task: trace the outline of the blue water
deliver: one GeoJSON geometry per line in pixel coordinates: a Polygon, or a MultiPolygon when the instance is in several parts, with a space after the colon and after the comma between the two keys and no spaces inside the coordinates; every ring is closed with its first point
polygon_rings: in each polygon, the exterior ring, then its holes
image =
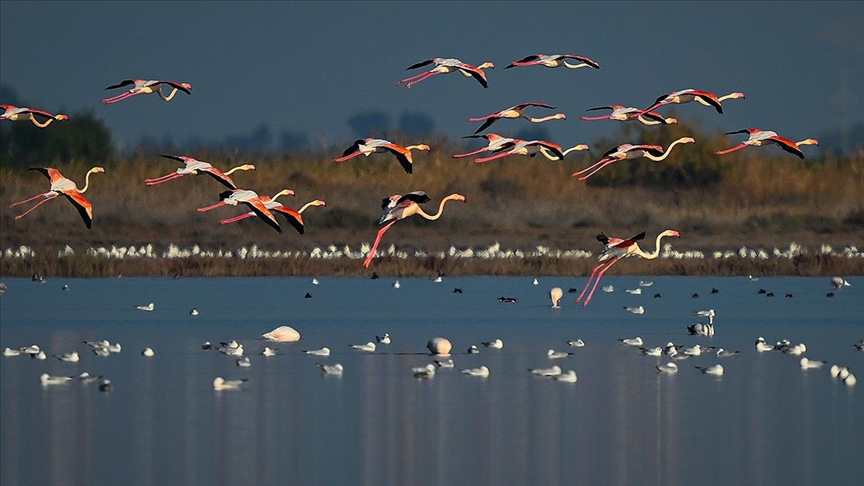
{"type": "Polygon", "coordinates": [[[597,292],[588,308],[577,306],[569,288],[584,285],[584,278],[510,278],[400,279],[401,289],[392,288],[395,279],[323,278],[314,286],[309,278],[116,279],[52,280],[41,284],[19,279],[5,280],[9,290],[0,299],[0,348],[39,344],[50,356],[47,361],[0,356],[0,481],[3,485],[298,484],[588,484],[778,484],[858,484],[860,460],[864,457],[864,392],[829,376],[829,364],[845,365],[864,380],[864,354],[852,346],[864,337],[864,278],[828,298],[829,278],[732,278],[656,277],[640,296],[624,293],[649,277],[604,277],[602,283],[615,285],[614,293],[597,292]],[[712,355],[678,361],[678,375],[658,375],[653,366],[670,360],[647,357],[617,340],[639,335],[650,346],[702,344],[742,351],[738,356],[721,360],[712,355]],[[437,335],[452,341],[456,370],[441,369],[432,380],[415,379],[408,368],[430,363],[425,343],[437,335]],[[824,369],[801,371],[798,356],[755,352],[754,340],[763,335],[770,344],[782,339],[807,343],[807,358],[830,361],[824,369]],[[109,394],[79,382],[43,388],[39,375],[76,375],[83,371],[109,378],[115,387],[109,394]],[[202,343],[235,340],[242,342],[253,366],[238,368],[233,358],[200,348],[202,343]],[[712,338],[687,335],[686,326],[701,319],[692,313],[709,307],[716,310],[716,334],[712,338]],[[556,364],[579,375],[575,385],[534,376],[526,370],[556,364]],[[302,334],[300,343],[269,343],[260,334],[287,324],[302,334]],[[122,344],[123,351],[106,358],[95,357],[82,341],[104,339],[122,344]],[[369,355],[348,348],[389,332],[394,342],[369,355]],[[249,378],[242,390],[215,392],[211,385],[214,377],[249,378]],[[315,363],[343,364],[343,378],[324,377],[315,363]],[[458,370],[484,365],[492,370],[489,379],[464,376],[458,370]],[[555,285],[565,290],[561,309],[551,309],[548,292],[555,285]],[[723,377],[706,376],[694,368],[719,363],[727,369],[723,377]],[[77,350],[82,357],[79,363],[61,362],[50,355],[77,350]],[[301,349],[331,348],[329,358],[305,356],[301,349]],[[559,361],[545,357],[549,348],[575,353],[559,361]],[[499,338],[505,343],[502,350],[485,349],[480,343],[499,338]],[[645,315],[628,314],[622,307],[644,305],[645,315]],[[259,355],[267,344],[279,351],[273,358],[259,355]],[[568,348],[565,341],[582,338],[585,348],[568,348]],[[139,354],[147,345],[157,352],[152,359],[139,354]],[[480,346],[480,355],[464,354],[471,344],[480,346]],[[134,309],[154,301],[153,313],[134,309]],[[757,294],[760,287],[775,293],[774,299],[757,294]],[[511,304],[497,302],[502,295],[519,299],[511,304]]]}

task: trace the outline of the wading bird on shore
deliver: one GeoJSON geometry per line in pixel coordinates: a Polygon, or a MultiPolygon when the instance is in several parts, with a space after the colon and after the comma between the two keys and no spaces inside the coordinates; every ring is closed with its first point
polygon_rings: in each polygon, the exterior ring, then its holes
{"type": "Polygon", "coordinates": [[[23,213],[15,217],[16,220],[20,219],[44,203],[53,199],[61,195],[66,197],[76,208],[87,226],[87,228],[91,228],[93,216],[92,204],[81,195],[89,189],[89,178],[91,174],[104,172],[104,168],[100,167],[93,167],[85,174],[85,186],[79,190],[74,182],[63,176],[56,168],[31,168],[27,170],[35,170],[40,172],[48,178],[51,183],[49,191],[12,204],[10,207],[12,207],[32,201],[39,198],[43,199],[23,213]]]}
{"type": "Polygon", "coordinates": [[[224,173],[207,162],[201,161],[191,157],[184,156],[159,154],[162,157],[183,162],[185,167],[178,168],[175,172],[159,177],[144,180],[145,184],[150,185],[160,184],[181,177],[188,175],[207,174],[230,189],[238,189],[233,181],[229,176],[234,172],[240,170],[246,171],[256,169],[254,165],[250,164],[246,164],[235,167],[225,172],[224,173]]]}
{"type": "Polygon", "coordinates": [[[587,307],[596,288],[605,272],[621,259],[633,256],[637,256],[646,259],[654,259],[659,256],[661,248],[661,239],[667,236],[672,236],[680,238],[679,232],[674,230],[665,230],[657,236],[653,253],[645,253],[639,246],[637,242],[645,238],[645,231],[628,239],[608,237],[603,233],[597,234],[597,240],[606,245],[598,257],[599,264],[593,269],[584,289],[575,302],[580,302],[590,286],[591,289],[582,306],[587,307]],[[591,286],[592,279],[595,283],[591,286]]]}
{"type": "Polygon", "coordinates": [[[664,117],[658,113],[653,111],[649,111],[643,113],[641,109],[633,107],[625,107],[622,105],[610,105],[598,107],[590,108],[585,111],[595,111],[608,109],[613,111],[607,115],[590,117],[586,116],[581,117],[582,120],[590,121],[607,119],[621,121],[636,120],[645,125],[670,124],[678,124],[678,119],[670,117],[664,117]]]}
{"type": "Polygon", "coordinates": [[[715,94],[709,92],[692,89],[683,89],[685,90],[675,91],[658,97],[653,105],[640,112],[642,114],[652,111],[658,107],[668,104],[681,104],[695,101],[703,105],[714,107],[717,112],[721,114],[723,113],[721,102],[727,99],[736,99],[745,97],[744,93],[736,92],[719,97],[715,94]]]}
{"type": "Polygon", "coordinates": [[[145,94],[157,93],[161,99],[167,102],[171,100],[179,90],[191,95],[192,84],[171,81],[132,79],[126,79],[117,84],[106,87],[105,90],[115,89],[132,85],[132,87],[126,92],[116,96],[103,99],[101,102],[105,104],[112,104],[125,99],[136,95],[145,94]],[[166,96],[162,91],[162,85],[167,85],[173,88],[170,94],[166,96]]]}
{"type": "Polygon", "coordinates": [[[682,137],[669,144],[668,148],[665,151],[662,146],[656,145],[640,145],[624,144],[619,146],[604,153],[602,158],[594,164],[586,168],[572,174],[571,177],[581,176],[578,180],[583,181],[589,178],[605,167],[615,162],[623,160],[644,157],[654,161],[661,161],[668,157],[671,153],[674,146],[678,144],[695,143],[694,139],[690,137],[682,137]]]}
{"type": "Polygon", "coordinates": [[[349,147],[344,151],[342,157],[333,160],[336,162],[343,162],[360,155],[370,156],[373,153],[391,152],[395,156],[405,171],[410,175],[413,171],[413,161],[412,150],[418,150],[429,151],[430,147],[426,144],[412,145],[404,147],[383,139],[366,138],[357,140],[349,147]]]}
{"type": "Polygon", "coordinates": [[[435,58],[419,62],[408,67],[406,70],[410,70],[430,65],[435,63],[435,67],[426,72],[407,78],[400,80],[397,85],[405,83],[408,88],[426,79],[435,75],[452,73],[457,71],[467,77],[472,77],[478,81],[484,88],[488,88],[488,84],[484,70],[488,68],[494,68],[493,62],[485,62],[478,66],[473,66],[453,58],[435,58]]]}
{"type": "Polygon", "coordinates": [[[512,119],[523,118],[534,123],[539,123],[556,119],[566,119],[566,115],[562,113],[558,113],[553,115],[537,118],[528,116],[522,113],[528,107],[538,107],[556,110],[556,107],[544,103],[530,102],[526,102],[511,107],[492,114],[480,117],[473,117],[468,120],[472,122],[485,121],[473,134],[476,135],[489,127],[497,121],[501,119],[512,119]]]}
{"type": "Polygon", "coordinates": [[[539,54],[534,54],[526,57],[520,60],[514,61],[504,68],[505,70],[513,67],[539,65],[549,68],[565,67],[571,69],[576,69],[585,67],[589,67],[595,69],[600,69],[600,65],[594,61],[587,57],[583,56],[568,54],[557,54],[553,55],[539,54]],[[567,58],[579,61],[579,64],[573,64],[566,62],[567,58]]]}
{"type": "Polygon", "coordinates": [[[4,104],[0,104],[0,109],[5,110],[0,115],[0,120],[21,121],[30,121],[36,126],[40,128],[44,128],[55,121],[61,121],[68,120],[68,116],[64,114],[59,114],[55,115],[43,110],[35,109],[24,107],[20,107],[4,104]],[[46,119],[44,122],[40,122],[37,117],[46,119]]]}
{"type": "MultiPolygon", "coordinates": [[[[315,200],[305,203],[299,210],[295,210],[280,203],[275,199],[282,195],[289,195],[290,190],[286,189],[276,194],[272,197],[264,196],[259,196],[263,203],[271,212],[275,212],[283,214],[291,225],[297,230],[299,234],[304,234],[305,230],[305,224],[301,215],[307,208],[315,206],[327,206],[324,200],[315,200]]],[[[235,217],[224,219],[218,222],[222,225],[233,223],[257,215],[251,211],[235,217]]],[[[316,284],[315,280],[312,284],[316,284]]]]}
{"type": "Polygon", "coordinates": [[[457,201],[466,202],[465,196],[458,194],[452,194],[442,199],[436,214],[432,215],[425,213],[419,205],[431,201],[424,191],[417,191],[402,195],[393,195],[382,200],[382,208],[386,211],[378,223],[381,224],[388,223],[378,231],[375,241],[364,262],[364,268],[368,268],[376,252],[378,246],[385,232],[394,224],[398,221],[417,214],[428,220],[436,220],[442,215],[445,204],[449,201],[457,201]]]}
{"type": "Polygon", "coordinates": [[[727,135],[745,133],[749,134],[749,139],[738,145],[728,149],[716,152],[715,153],[721,155],[736,151],[749,146],[760,147],[766,145],[773,144],[778,146],[785,151],[793,154],[803,159],[804,155],[800,148],[801,145],[818,145],[818,141],[814,139],[807,139],[797,142],[788,139],[780,136],[776,132],[752,128],[739,130],[724,133],[727,135]]]}
{"type": "MultiPolygon", "coordinates": [[[[259,196],[254,191],[241,189],[233,189],[235,190],[221,192],[219,196],[220,202],[213,205],[197,209],[198,212],[205,212],[226,205],[230,205],[235,206],[242,203],[246,205],[261,219],[281,234],[283,233],[282,229],[272,213],[265,205],[259,196]]],[[[294,195],[292,190],[290,195],[294,195]]]]}
{"type": "Polygon", "coordinates": [[[493,155],[486,157],[475,159],[475,163],[482,163],[511,155],[526,155],[532,157],[539,153],[541,153],[548,158],[555,160],[547,154],[550,153],[558,159],[563,159],[565,154],[560,145],[555,144],[547,141],[539,140],[526,141],[526,140],[515,139],[509,142],[503,143],[501,147],[496,150],[493,155]],[[548,153],[541,150],[543,148],[549,151],[548,153]]]}

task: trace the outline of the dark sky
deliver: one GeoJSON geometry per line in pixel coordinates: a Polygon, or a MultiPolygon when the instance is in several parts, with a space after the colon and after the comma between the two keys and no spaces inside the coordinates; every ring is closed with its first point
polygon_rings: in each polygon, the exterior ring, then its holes
{"type": "MultiPolygon", "coordinates": [[[[384,111],[396,121],[403,112],[424,113],[434,120],[435,130],[454,138],[472,133],[479,124],[466,120],[530,100],[557,105],[569,118],[545,123],[551,140],[567,147],[618,131],[617,121],[586,122],[578,119],[588,107],[612,104],[646,107],[663,93],[693,87],[721,95],[742,90],[747,99],[726,101],[724,115],[694,103],[678,107],[679,119],[728,130],[752,127],[771,129],[795,141],[847,129],[864,121],[864,100],[861,93],[864,65],[864,2],[249,2],[0,2],[0,8],[0,83],[12,87],[31,107],[68,112],[91,110],[109,125],[119,146],[129,148],[143,136],[212,139],[251,132],[265,122],[277,139],[282,130],[305,132],[312,141],[348,146],[354,137],[345,121],[361,111],[384,111]],[[489,89],[484,90],[476,81],[454,74],[433,77],[408,90],[395,82],[420,71],[405,71],[406,66],[431,57],[454,57],[475,65],[491,60],[497,68],[488,72],[489,89]],[[194,92],[165,104],[152,95],[132,98],[114,105],[100,106],[99,99],[120,91],[105,92],[104,87],[130,77],[191,82],[194,92]],[[509,62],[534,53],[586,55],[601,64],[601,70],[530,67],[502,70],[509,62]]],[[[510,135],[530,125],[526,120],[504,120],[491,130],[510,135]]]]}

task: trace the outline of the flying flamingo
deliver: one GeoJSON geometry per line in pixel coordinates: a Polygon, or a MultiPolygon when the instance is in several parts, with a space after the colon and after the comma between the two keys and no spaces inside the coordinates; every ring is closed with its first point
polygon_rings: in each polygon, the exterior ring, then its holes
{"type": "Polygon", "coordinates": [[[452,155],[452,158],[460,158],[469,157],[484,152],[492,152],[496,151],[508,143],[516,141],[516,139],[501,136],[494,133],[486,133],[488,134],[466,136],[461,138],[485,138],[488,142],[488,146],[468,153],[452,155]]]}
{"type": "Polygon", "coordinates": [[[414,145],[404,147],[383,139],[368,138],[357,140],[343,152],[343,156],[334,160],[337,162],[342,162],[357,156],[362,155],[368,156],[374,153],[390,152],[394,155],[407,173],[412,175],[413,169],[413,159],[411,150],[418,150],[429,151],[430,147],[424,144],[414,145]]]}
{"type": "Polygon", "coordinates": [[[605,272],[621,259],[633,256],[637,256],[646,259],[654,259],[658,257],[661,249],[660,243],[662,238],[668,236],[680,237],[680,232],[673,230],[665,230],[657,236],[655,243],[655,250],[651,253],[645,253],[639,246],[637,242],[645,237],[645,231],[626,240],[620,238],[608,237],[603,233],[597,234],[597,240],[605,245],[598,258],[601,263],[594,268],[584,289],[575,302],[580,302],[591,284],[592,279],[594,283],[582,307],[587,307],[600,280],[605,272]]]}
{"type": "Polygon", "coordinates": [[[474,66],[464,63],[458,59],[448,58],[434,58],[411,65],[406,70],[414,69],[430,65],[435,63],[435,67],[428,71],[411,77],[400,80],[397,84],[407,83],[408,88],[430,77],[440,74],[445,74],[457,71],[467,77],[472,77],[478,81],[484,88],[488,88],[488,84],[485,73],[482,69],[494,68],[493,62],[485,62],[479,66],[474,66]]]}
{"type": "Polygon", "coordinates": [[[609,119],[621,121],[636,120],[646,125],[667,124],[677,124],[678,120],[672,117],[666,118],[655,112],[651,111],[642,113],[642,110],[634,107],[625,107],[622,105],[610,105],[598,107],[590,108],[585,111],[594,111],[607,109],[612,110],[611,114],[592,117],[584,116],[580,119],[588,121],[609,119]]]}
{"type": "MultiPolygon", "coordinates": [[[[283,233],[282,229],[272,213],[265,205],[259,196],[254,191],[241,189],[236,189],[219,193],[220,202],[213,205],[197,209],[198,212],[205,212],[221,206],[228,205],[236,206],[241,203],[245,204],[261,219],[281,234],[283,233]]],[[[286,194],[293,195],[293,191],[288,190],[291,192],[286,194]]]]}
{"type": "Polygon", "coordinates": [[[0,115],[0,120],[21,121],[30,120],[36,126],[40,128],[44,128],[55,121],[61,121],[68,120],[68,116],[64,114],[60,114],[54,115],[43,110],[35,109],[24,107],[17,107],[12,105],[0,104],[0,109],[5,110],[0,115]],[[40,122],[36,117],[43,117],[47,120],[40,122]]]}
{"type": "Polygon", "coordinates": [[[171,81],[132,79],[126,79],[117,84],[106,87],[105,90],[107,90],[134,85],[128,91],[119,95],[101,100],[105,104],[112,104],[135,95],[156,93],[166,102],[170,101],[179,90],[191,95],[192,86],[188,83],[182,83],[171,81]],[[166,96],[162,91],[162,85],[167,85],[173,88],[170,94],[166,96]]]}
{"type": "Polygon", "coordinates": [[[759,147],[764,145],[773,144],[778,146],[782,149],[803,159],[804,155],[800,148],[800,145],[818,145],[818,141],[814,139],[806,139],[798,142],[794,142],[786,138],[779,136],[776,132],[763,130],[754,128],[749,128],[730,132],[726,132],[726,135],[745,133],[749,134],[748,140],[732,148],[716,152],[716,154],[725,154],[750,146],[759,147]]]}
{"type": "Polygon", "coordinates": [[[16,220],[20,219],[44,203],[61,195],[65,196],[76,208],[84,221],[88,229],[91,227],[93,217],[92,204],[81,195],[89,189],[89,178],[92,173],[100,173],[104,172],[104,168],[100,167],[93,167],[85,174],[85,186],[79,190],[74,182],[62,175],[57,169],[51,168],[31,168],[27,170],[35,170],[39,171],[48,178],[51,183],[49,191],[12,204],[10,208],[42,197],[42,200],[23,213],[15,217],[16,220]]]}
{"type": "Polygon", "coordinates": [[[251,164],[246,164],[239,166],[233,168],[224,173],[207,162],[201,161],[191,157],[185,156],[159,154],[162,157],[182,162],[184,162],[185,167],[179,168],[174,172],[160,177],[143,180],[148,185],[153,185],[160,184],[187,175],[196,175],[202,173],[209,175],[230,189],[236,189],[237,187],[229,175],[238,170],[256,170],[255,166],[251,164]]]}
{"type": "Polygon", "coordinates": [[[502,111],[481,117],[469,118],[469,121],[486,121],[473,133],[475,135],[489,127],[498,120],[505,118],[509,119],[524,118],[535,123],[539,123],[555,119],[566,119],[566,114],[560,113],[540,118],[536,118],[527,116],[522,113],[525,108],[532,106],[550,109],[556,109],[556,107],[544,103],[528,102],[513,106],[502,111]]]}
{"type": "MultiPolygon", "coordinates": [[[[294,192],[286,189],[278,193],[271,197],[265,196],[259,196],[266,207],[272,212],[277,212],[285,215],[289,223],[297,230],[299,234],[304,234],[304,222],[301,215],[307,208],[314,206],[327,206],[324,200],[315,200],[308,202],[298,210],[295,210],[283,205],[275,199],[282,195],[287,195],[294,192]]],[[[218,222],[222,225],[233,223],[250,217],[254,217],[255,213],[250,211],[235,217],[224,219],[218,222]]]]}
{"type": "Polygon", "coordinates": [[[527,155],[532,157],[540,152],[548,158],[552,158],[545,152],[541,152],[541,148],[545,148],[559,159],[563,159],[565,154],[563,152],[561,146],[548,141],[536,140],[529,141],[516,139],[515,140],[505,143],[491,156],[475,159],[475,163],[482,163],[511,155],[527,155]]]}
{"type": "Polygon", "coordinates": [[[521,66],[541,65],[550,68],[565,67],[571,69],[576,69],[584,67],[589,67],[595,69],[600,69],[600,65],[594,61],[587,57],[568,54],[547,55],[543,54],[537,54],[528,56],[520,60],[511,62],[505,69],[521,66]],[[566,59],[574,59],[581,62],[578,64],[567,63],[566,59]]]}
{"type": "MultiPolygon", "coordinates": [[[[539,153],[540,153],[550,160],[562,160],[559,156],[544,146],[539,146],[539,153]]],[[[579,144],[562,151],[561,154],[566,157],[566,155],[574,151],[578,151],[589,150],[589,146],[586,144],[579,144]]]]}
{"type": "Polygon", "coordinates": [[[660,106],[668,104],[681,104],[695,101],[706,106],[713,106],[719,114],[723,113],[721,102],[727,99],[745,98],[744,93],[738,92],[731,93],[721,97],[709,92],[692,89],[685,89],[666,94],[659,97],[652,106],[640,112],[642,114],[649,112],[660,106]]]}
{"type": "Polygon", "coordinates": [[[433,215],[426,214],[419,205],[431,201],[424,191],[415,191],[404,195],[393,195],[387,198],[383,199],[382,204],[385,213],[380,220],[379,224],[389,223],[379,230],[374,243],[364,262],[364,268],[368,268],[369,265],[385,232],[394,224],[398,221],[407,218],[416,214],[428,220],[436,220],[442,215],[445,204],[449,201],[457,201],[466,202],[466,197],[459,194],[452,194],[441,200],[437,213],[433,215]]]}
{"type": "Polygon", "coordinates": [[[578,179],[584,181],[605,167],[615,162],[622,160],[644,157],[654,161],[662,161],[672,152],[672,148],[678,144],[691,143],[695,143],[694,139],[690,137],[683,137],[672,142],[664,152],[663,146],[655,145],[640,145],[624,144],[608,151],[604,154],[600,161],[586,168],[571,175],[572,178],[589,172],[578,179]]]}

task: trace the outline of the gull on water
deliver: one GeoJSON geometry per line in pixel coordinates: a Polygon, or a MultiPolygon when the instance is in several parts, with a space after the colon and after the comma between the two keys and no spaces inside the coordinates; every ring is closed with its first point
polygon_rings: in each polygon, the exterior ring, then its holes
{"type": "Polygon", "coordinates": [[[461,373],[471,376],[481,377],[485,378],[489,376],[490,370],[485,366],[481,366],[478,368],[473,368],[465,369],[461,370],[461,373]]]}
{"type": "Polygon", "coordinates": [[[341,364],[337,363],[333,365],[328,365],[317,363],[316,364],[322,371],[326,375],[342,376],[344,368],[341,364]]]}
{"type": "Polygon", "coordinates": [[[479,354],[479,350],[476,345],[472,345],[468,348],[467,353],[470,354],[479,354]]]}
{"type": "Polygon", "coordinates": [[[605,293],[610,293],[614,291],[614,286],[612,285],[609,285],[605,286],[601,286],[601,291],[605,293]]]}
{"type": "Polygon", "coordinates": [[[659,347],[649,348],[640,348],[640,349],[644,355],[648,356],[657,357],[661,357],[663,353],[663,348],[659,347]]]}
{"type": "Polygon", "coordinates": [[[423,367],[412,367],[411,369],[414,376],[418,378],[426,378],[426,379],[434,377],[436,370],[436,365],[431,363],[423,367]]]}
{"type": "Polygon", "coordinates": [[[72,379],[76,377],[64,376],[52,376],[47,373],[43,373],[40,377],[41,384],[45,386],[65,384],[72,380],[72,379]]]}
{"type": "Polygon", "coordinates": [[[153,349],[149,347],[146,347],[142,352],[141,354],[146,357],[153,357],[155,353],[153,349]]]}
{"type": "Polygon", "coordinates": [[[434,362],[438,367],[443,368],[454,368],[455,366],[453,359],[448,359],[444,360],[435,360],[434,362]]]}
{"type": "Polygon", "coordinates": [[[664,349],[664,354],[665,354],[669,356],[675,356],[678,354],[678,350],[676,345],[669,341],[664,349]]]}
{"type": "Polygon", "coordinates": [[[152,302],[147,305],[142,305],[136,306],[137,311],[138,310],[145,311],[153,311],[155,307],[154,303],[152,302]]]}
{"type": "Polygon", "coordinates": [[[313,277],[312,282],[310,282],[314,285],[318,285],[319,283],[318,279],[313,277]]]}
{"type": "Polygon", "coordinates": [[[623,343],[624,345],[633,346],[643,346],[643,341],[641,337],[637,336],[638,337],[632,338],[619,339],[619,341],[623,343]]]}
{"type": "Polygon", "coordinates": [[[195,308],[194,308],[190,310],[189,314],[192,316],[197,316],[199,315],[199,311],[195,308]]]}
{"type": "Polygon", "coordinates": [[[645,313],[645,310],[643,306],[634,307],[630,306],[632,307],[624,307],[625,310],[631,313],[635,314],[640,315],[645,313]]]}
{"type": "Polygon", "coordinates": [[[262,355],[266,357],[271,357],[277,355],[276,350],[266,346],[262,352],[262,355]]]}
{"type": "Polygon", "coordinates": [[[251,365],[251,361],[249,357],[245,357],[238,358],[236,361],[236,365],[239,367],[250,367],[251,365]]]}
{"type": "Polygon", "coordinates": [[[495,339],[495,340],[487,342],[482,342],[483,345],[489,348],[500,349],[504,348],[503,347],[503,341],[500,339],[495,339]]]}
{"type": "Polygon", "coordinates": [[[723,348],[719,348],[716,353],[716,356],[721,358],[726,357],[730,357],[736,355],[740,353],[740,351],[728,351],[723,348]]]}
{"type": "Polygon", "coordinates": [[[19,350],[13,350],[7,347],[4,350],[3,355],[7,357],[11,357],[18,356],[23,353],[19,350]]]}
{"type": "Polygon", "coordinates": [[[213,386],[214,390],[218,391],[227,390],[235,390],[239,389],[243,383],[247,381],[247,379],[233,380],[226,380],[222,377],[216,377],[213,381],[213,386]]]}
{"type": "Polygon", "coordinates": [[[552,377],[554,380],[563,382],[572,383],[577,382],[578,378],[574,370],[570,370],[565,373],[552,377]]]}
{"type": "Polygon", "coordinates": [[[625,289],[625,293],[626,292],[633,295],[640,295],[642,294],[642,290],[641,288],[637,288],[635,289],[625,289]]]}
{"type": "Polygon", "coordinates": [[[844,287],[850,287],[851,285],[850,283],[841,277],[833,277],[831,283],[833,288],[837,290],[841,289],[844,287]]]}
{"type": "Polygon", "coordinates": [[[315,350],[304,350],[303,352],[308,355],[321,356],[329,356],[330,354],[330,349],[327,347],[323,347],[323,348],[315,350]]]}
{"type": "Polygon", "coordinates": [[[682,350],[683,354],[687,355],[688,356],[700,356],[702,353],[702,349],[701,345],[697,344],[693,345],[695,346],[685,348],[682,350]]]}
{"type": "Polygon", "coordinates": [[[78,362],[80,359],[79,355],[76,350],[72,352],[60,354],[56,354],[53,356],[61,361],[70,362],[78,362]]]}
{"type": "Polygon", "coordinates": [[[393,282],[393,287],[397,289],[401,288],[401,284],[400,284],[399,280],[396,280],[394,284],[393,282]]]}
{"type": "Polygon", "coordinates": [[[21,353],[32,355],[38,354],[41,350],[41,349],[38,345],[34,344],[29,346],[18,348],[21,353]]]}
{"type": "Polygon", "coordinates": [[[537,278],[536,277],[533,281],[533,285],[539,285],[539,282],[537,278]]]}
{"type": "Polygon", "coordinates": [[[376,341],[379,343],[387,345],[391,344],[391,338],[389,334],[390,333],[386,333],[382,336],[377,336],[376,334],[376,341]]]}
{"type": "Polygon", "coordinates": [[[93,383],[102,379],[103,378],[101,375],[97,376],[93,376],[88,373],[90,372],[84,371],[78,375],[78,378],[82,383],[87,384],[93,383]]]}
{"type": "Polygon", "coordinates": [[[549,359],[556,359],[565,358],[571,355],[573,353],[561,352],[557,352],[553,349],[549,349],[547,352],[547,355],[549,359]]]}
{"type": "Polygon", "coordinates": [[[555,365],[549,368],[543,368],[529,369],[528,371],[533,374],[536,375],[550,377],[559,375],[562,373],[562,369],[559,366],[555,365]]]}
{"type": "Polygon", "coordinates": [[[47,359],[47,355],[44,351],[40,350],[38,353],[30,355],[32,359],[43,360],[47,359]]]}
{"type": "Polygon", "coordinates": [[[652,281],[641,281],[640,279],[639,286],[642,287],[649,287],[653,285],[655,283],[652,281]]]}
{"type": "Polygon", "coordinates": [[[760,336],[755,343],[756,349],[759,352],[766,352],[774,350],[774,346],[771,345],[766,343],[764,338],[760,336]]]}
{"type": "Polygon", "coordinates": [[[801,357],[800,363],[801,369],[816,369],[820,368],[827,363],[824,361],[811,360],[806,357],[801,357]]]}
{"type": "Polygon", "coordinates": [[[659,372],[669,374],[673,374],[678,372],[678,365],[672,362],[668,362],[670,363],[660,364],[655,367],[659,372]]]}
{"type": "Polygon", "coordinates": [[[242,344],[240,344],[236,341],[232,341],[227,343],[223,342],[222,347],[218,348],[218,351],[223,354],[230,356],[242,356],[244,353],[244,349],[242,344]]]}
{"type": "Polygon", "coordinates": [[[578,339],[576,340],[568,340],[567,342],[568,346],[573,347],[584,347],[585,345],[584,341],[582,339],[578,339]]]}
{"type": "Polygon", "coordinates": [[[115,343],[113,344],[109,344],[107,348],[106,348],[109,352],[110,353],[120,353],[122,349],[121,345],[119,343],[115,343]]]}
{"type": "Polygon", "coordinates": [[[698,369],[704,373],[717,376],[723,375],[725,370],[721,364],[716,364],[708,367],[701,367],[697,366],[694,368],[698,369]]]}
{"type": "Polygon", "coordinates": [[[351,348],[357,350],[366,352],[370,352],[370,353],[375,351],[376,347],[375,343],[374,343],[370,341],[365,344],[360,344],[350,345],[351,348]]]}

